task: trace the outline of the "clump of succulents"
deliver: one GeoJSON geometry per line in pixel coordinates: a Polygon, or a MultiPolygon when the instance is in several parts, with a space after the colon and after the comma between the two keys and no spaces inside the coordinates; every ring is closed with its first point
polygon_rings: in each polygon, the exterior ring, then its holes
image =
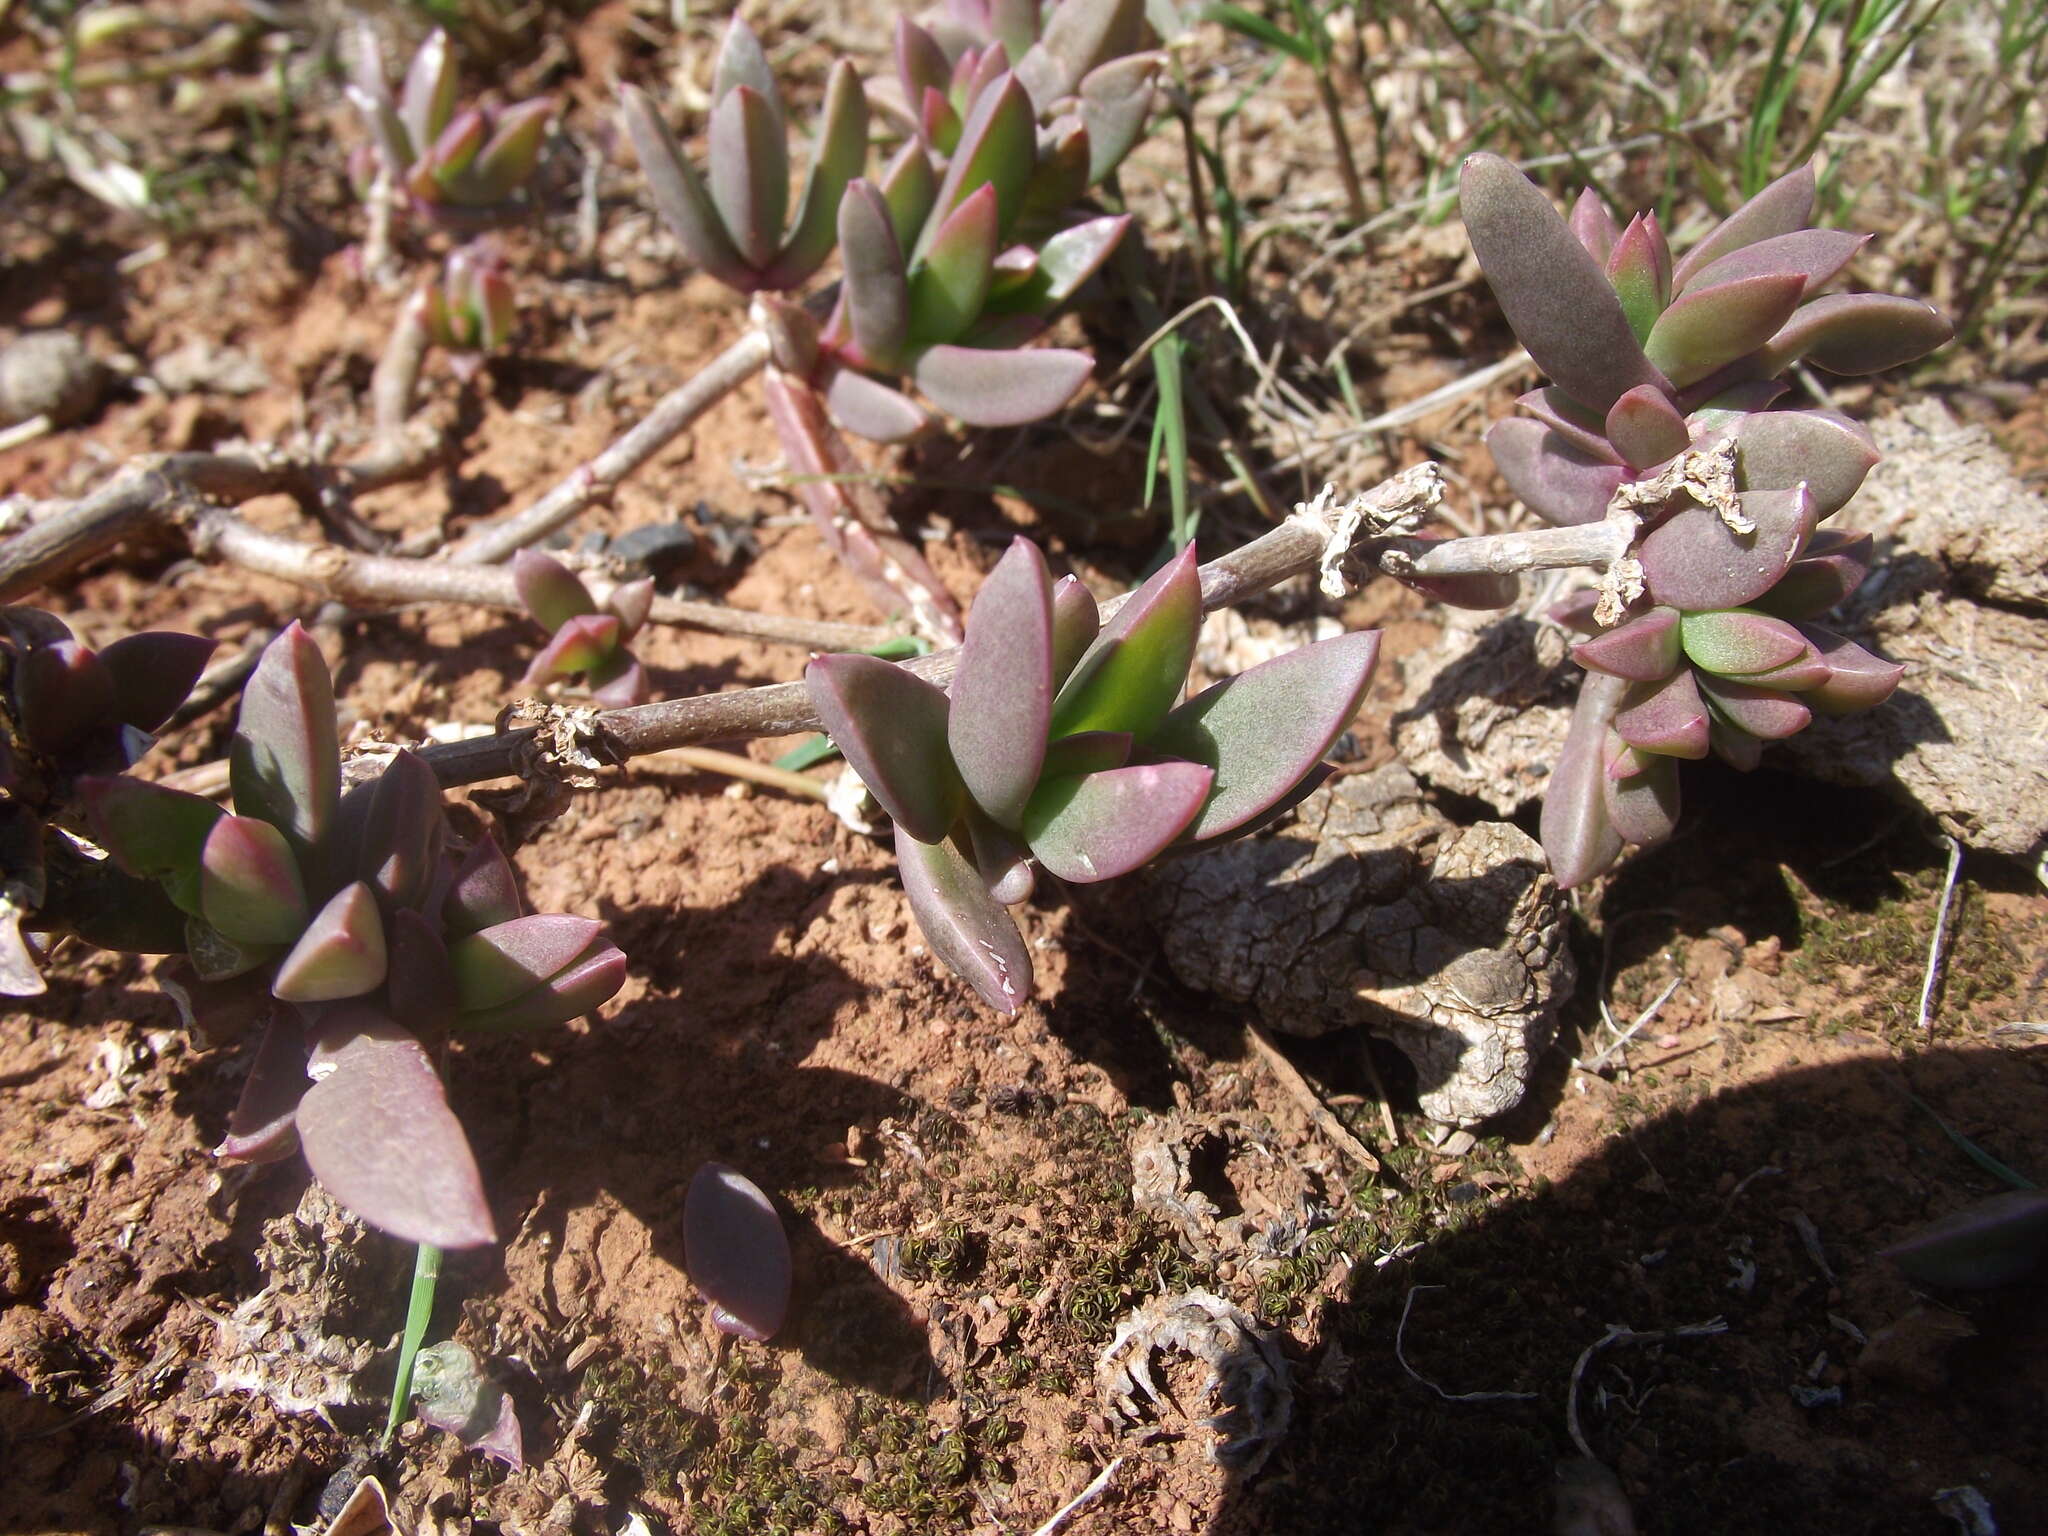
{"type": "Polygon", "coordinates": [[[157,972],[195,1030],[214,1041],[252,1032],[259,1042],[219,1155],[235,1161],[272,1161],[299,1150],[330,1193],[370,1223],[408,1240],[452,1248],[492,1242],[495,1230],[468,1141],[449,1107],[430,1052],[451,1032],[544,1026],[586,1014],[612,995],[623,980],[625,960],[594,919],[524,912],[508,861],[487,833],[465,843],[452,835],[432,769],[402,750],[381,774],[344,791],[331,678],[317,646],[295,623],[267,648],[248,685],[230,756],[234,812],[200,797],[123,775],[81,779],[79,789],[93,837],[125,875],[161,891],[162,932],[121,947],[177,955],[157,972]]]}
{"type": "Polygon", "coordinates": [[[926,411],[885,379],[911,379],[931,402],[971,425],[1002,426],[1038,419],[1067,403],[1093,366],[1085,352],[1020,348],[1105,260],[1127,225],[1125,218],[1075,219],[1071,207],[1128,153],[1145,126],[1158,60],[1130,53],[1142,24],[1142,7],[1133,0],[1065,0],[1014,70],[1001,41],[948,56],[930,32],[900,20],[896,52],[900,83],[917,125],[877,182],[861,177],[867,145],[867,101],[849,64],[835,67],[815,138],[812,167],[792,226],[784,233],[788,163],[779,93],[754,34],[736,19],[727,34],[714,79],[708,176],[697,175],[644,92],[624,91],[625,119],[658,208],[693,261],[740,292],[790,291],[812,276],[837,243],[845,270],[837,303],[801,372],[842,428],[882,441],[900,441],[928,424],[926,411]]]}
{"type": "Polygon", "coordinates": [[[483,354],[501,349],[510,338],[515,317],[514,292],[501,255],[492,244],[480,240],[458,248],[445,259],[440,283],[423,282],[413,300],[427,339],[451,353],[466,368],[474,368],[483,354]]]}
{"type": "Polygon", "coordinates": [[[1778,376],[1798,361],[1841,375],[1867,374],[1920,357],[1949,339],[1948,322],[1919,300],[1865,293],[1820,294],[1860,249],[1864,237],[1809,227],[1816,183],[1809,167],[1771,184],[1675,260],[1653,213],[1619,227],[1589,191],[1567,219],[1507,160],[1478,154],[1463,167],[1460,202],[1475,253],[1515,332],[1553,383],[1520,399],[1529,416],[1496,423],[1486,440],[1512,490],[1543,517],[1563,526],[1632,517],[1633,539],[1599,591],[1568,603],[1558,616],[1583,634],[1573,653],[1589,674],[1543,805],[1542,838],[1559,883],[1574,886],[1603,871],[1627,843],[1652,844],[1672,832],[1679,808],[1677,761],[1715,754],[1742,770],[1756,766],[1763,743],[1800,731],[1814,715],[1868,708],[1889,696],[1903,670],[1813,622],[1856,590],[1872,557],[1869,537],[1817,526],[1847,503],[1879,457],[1867,433],[1838,412],[1773,408],[1788,387],[1778,376]]]}
{"type": "Polygon", "coordinates": [[[1192,547],[1141,586],[1105,625],[1093,598],[1075,577],[1053,583],[1037,546],[1018,538],[983,585],[969,615],[956,673],[945,691],[897,666],[855,653],[817,657],[806,670],[807,691],[833,740],[895,824],[895,846],[911,908],[930,947],[998,1011],[1013,1013],[1026,1001],[1032,980],[1029,952],[1006,906],[1029,897],[1039,870],[1071,882],[1095,882],[1130,872],[1162,854],[1244,835],[1304,797],[1323,776],[1321,759],[1357,711],[1379,650],[1376,631],[1323,640],[1234,676],[1181,704],[1202,618],[1201,589],[1192,547]]]}
{"type": "Polygon", "coordinates": [[[148,920],[129,884],[83,850],[64,825],[76,825],[78,783],[84,776],[118,774],[137,761],[191,691],[216,643],[193,635],[157,631],[130,635],[97,651],[78,641],[61,619],[35,608],[0,606],[0,995],[37,995],[46,988],[22,932],[80,932],[117,942],[148,920]]]}
{"type": "Polygon", "coordinates": [[[522,687],[539,687],[553,681],[581,678],[600,707],[617,708],[648,702],[650,690],[647,674],[628,646],[648,619],[653,599],[653,579],[644,578],[618,583],[600,605],[580,578],[552,557],[534,550],[521,550],[512,560],[517,591],[532,617],[550,632],[551,640],[536,657],[522,680],[522,687]]]}
{"type": "Polygon", "coordinates": [[[516,211],[521,193],[532,175],[554,106],[550,98],[536,98],[501,107],[459,103],[459,79],[446,32],[436,29],[413,55],[395,97],[384,72],[376,37],[366,26],[359,32],[354,72],[346,92],[367,125],[372,141],[351,158],[351,173],[359,194],[366,197],[379,168],[418,216],[445,228],[470,229],[498,223],[516,211]]]}

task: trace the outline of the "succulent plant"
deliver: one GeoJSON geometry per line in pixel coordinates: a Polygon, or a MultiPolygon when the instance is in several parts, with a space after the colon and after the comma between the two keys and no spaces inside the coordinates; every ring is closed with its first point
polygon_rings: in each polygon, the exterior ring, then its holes
{"type": "Polygon", "coordinates": [[[1015,540],[976,597],[949,692],[876,658],[850,654],[815,657],[805,673],[809,693],[834,742],[893,821],[899,863],[913,912],[929,945],[994,1008],[1009,1014],[1023,1005],[1032,982],[1029,951],[1005,907],[1030,895],[1038,869],[1074,883],[1111,879],[1167,853],[1245,834],[1307,794],[1324,774],[1320,760],[1357,711],[1379,649],[1377,632],[1349,634],[1308,646],[1232,677],[1179,704],[1196,648],[1203,604],[1192,547],[1155,573],[1104,625],[1094,599],[1074,577],[1054,583],[1035,544],[1015,540]]]}
{"type": "Polygon", "coordinates": [[[1599,594],[1582,594],[1557,615],[1584,635],[1573,653],[1590,674],[1543,804],[1543,842],[1560,885],[1575,886],[1606,868],[1626,843],[1651,844],[1671,834],[1680,806],[1676,762],[1713,753],[1743,770],[1756,766],[1763,743],[1801,730],[1815,714],[1866,709],[1889,696],[1903,670],[1813,622],[1856,590],[1872,557],[1869,537],[1817,526],[1849,501],[1879,456],[1868,434],[1839,412],[1772,408],[1787,387],[1777,376],[1801,360],[1834,374],[1864,374],[1916,359],[1949,339],[1948,322],[1919,300],[1864,293],[1819,295],[1860,249],[1864,237],[1809,227],[1816,182],[1810,166],[1772,183],[1675,260],[1653,213],[1619,227],[1589,191],[1567,219],[1507,160],[1476,154],[1463,167],[1460,202],[1476,255],[1513,329],[1553,383],[1520,399],[1529,416],[1496,423],[1486,440],[1507,483],[1539,515],[1564,526],[1623,516],[1636,519],[1631,547],[1599,594]]]}
{"type": "MultiPolygon", "coordinates": [[[[1124,157],[1144,129],[1159,60],[1131,52],[1143,27],[1137,0],[1067,0],[1050,15],[1043,39],[1031,42],[1014,72],[1003,42],[989,42],[951,57],[927,31],[906,20],[898,23],[896,64],[917,127],[877,181],[864,178],[865,107],[857,114],[835,102],[857,100],[858,86],[843,63],[832,79],[817,141],[821,145],[792,233],[779,249],[780,205],[773,190],[786,184],[780,110],[758,43],[737,20],[731,25],[714,82],[708,192],[644,92],[624,92],[626,122],[658,208],[694,261],[741,292],[795,288],[820,265],[836,243],[843,258],[838,302],[820,335],[807,335],[806,379],[842,428],[884,442],[913,435],[929,420],[927,412],[893,384],[907,377],[939,408],[972,425],[1002,426],[1040,419],[1071,399],[1093,367],[1088,353],[1020,346],[1100,267],[1127,228],[1125,217],[1077,218],[1072,207],[1124,157]]],[[[801,312],[786,312],[792,326],[811,333],[801,312]]],[[[1038,39],[1038,7],[1028,7],[1031,37],[1038,39]]]]}
{"type": "Polygon", "coordinates": [[[758,1186],[735,1169],[715,1162],[701,1165],[686,1192],[683,1217],[686,1269],[712,1305],[712,1321],[721,1331],[759,1342],[776,1335],[786,1319],[792,1284],[792,1262],[787,1236],[772,1202],[758,1186]]]}
{"type": "Polygon", "coordinates": [[[488,240],[478,240],[458,248],[445,259],[441,283],[424,282],[418,290],[414,301],[429,340],[459,357],[476,361],[481,354],[501,349],[510,338],[515,317],[513,289],[500,253],[488,240]]]}
{"type": "Polygon", "coordinates": [[[465,845],[451,836],[434,773],[420,758],[401,750],[382,774],[344,791],[331,680],[317,645],[295,623],[267,648],[248,684],[230,758],[233,813],[204,798],[126,776],[86,777],[78,783],[90,830],[124,875],[159,889],[172,917],[170,932],[119,947],[179,955],[157,971],[193,1028],[212,1041],[257,1034],[252,1066],[218,1155],[236,1161],[274,1161],[299,1149],[329,1192],[369,1222],[408,1240],[455,1248],[493,1241],[493,1224],[467,1140],[449,1108],[428,1047],[452,1031],[542,1026],[586,1014],[618,989],[626,962],[594,919],[523,912],[508,861],[486,833],[465,845]]]}
{"type": "Polygon", "coordinates": [[[523,1468],[523,1443],[513,1400],[490,1376],[482,1360],[465,1345],[451,1339],[421,1351],[416,1359],[412,1389],[420,1419],[431,1426],[456,1435],[463,1445],[515,1472],[523,1468]]]}
{"type": "Polygon", "coordinates": [[[191,691],[216,643],[184,633],[153,632],[130,635],[97,651],[77,641],[63,621],[38,609],[0,606],[0,995],[39,995],[45,986],[21,931],[81,931],[118,940],[133,929],[149,927],[147,892],[139,906],[129,883],[81,848],[63,827],[76,824],[78,784],[84,776],[119,774],[137,760],[191,691]]]}
{"type": "Polygon", "coordinates": [[[346,92],[367,125],[372,141],[352,157],[351,170],[359,195],[366,195],[378,164],[421,217],[448,228],[473,229],[499,222],[516,211],[519,196],[532,174],[554,105],[550,98],[535,98],[500,108],[484,105],[459,106],[458,77],[447,32],[438,29],[419,46],[395,96],[386,78],[375,34],[366,26],[359,30],[353,78],[346,92]]]}
{"type": "Polygon", "coordinates": [[[615,709],[646,702],[651,695],[646,672],[627,646],[650,616],[654,583],[649,577],[616,584],[600,606],[579,577],[548,555],[530,549],[521,551],[513,558],[514,581],[529,612],[552,636],[522,678],[522,687],[538,687],[550,681],[583,677],[598,705],[615,709]]]}

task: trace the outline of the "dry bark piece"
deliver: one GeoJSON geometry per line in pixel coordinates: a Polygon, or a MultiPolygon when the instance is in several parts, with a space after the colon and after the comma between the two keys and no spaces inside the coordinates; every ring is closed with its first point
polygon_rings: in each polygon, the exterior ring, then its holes
{"type": "Polygon", "coordinates": [[[1575,976],[1564,942],[1565,907],[1534,840],[1512,826],[1490,822],[1459,830],[1426,803],[1413,776],[1395,764],[1368,774],[1342,776],[1312,795],[1279,831],[1160,868],[1152,877],[1168,961],[1183,981],[1253,1007],[1274,1030],[1306,1036],[1356,1024],[1395,1043],[1416,1064],[1424,1113],[1448,1123],[1470,1126],[1519,1105],[1575,976]]]}

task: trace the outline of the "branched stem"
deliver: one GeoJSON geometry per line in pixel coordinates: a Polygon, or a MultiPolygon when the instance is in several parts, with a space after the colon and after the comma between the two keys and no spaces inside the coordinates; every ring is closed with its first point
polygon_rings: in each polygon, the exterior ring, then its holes
{"type": "Polygon", "coordinates": [[[1585,566],[1605,568],[1627,554],[1640,523],[1631,513],[1592,523],[1459,538],[1435,543],[1412,541],[1386,551],[1381,558],[1381,568],[1396,576],[1439,576],[1516,573],[1531,570],[1585,566]]]}

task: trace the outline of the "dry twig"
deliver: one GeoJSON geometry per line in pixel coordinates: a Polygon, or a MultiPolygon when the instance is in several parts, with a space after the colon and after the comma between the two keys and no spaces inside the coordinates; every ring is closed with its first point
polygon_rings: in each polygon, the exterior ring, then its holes
{"type": "Polygon", "coordinates": [[[1379,1158],[1317,1097],[1314,1089],[1257,1024],[1247,1022],[1247,1033],[1255,1049],[1284,1089],[1324,1135],[1367,1172],[1378,1172],[1381,1166],[1379,1158]]]}

